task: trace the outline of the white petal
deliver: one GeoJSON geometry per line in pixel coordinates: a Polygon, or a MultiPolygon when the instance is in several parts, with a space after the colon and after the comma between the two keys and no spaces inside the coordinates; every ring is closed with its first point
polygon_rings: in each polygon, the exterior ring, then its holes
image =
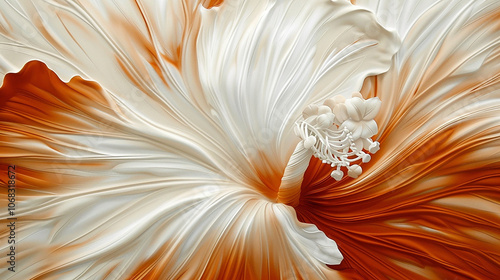
{"type": "MultiPolygon", "coordinates": [[[[395,202],[407,206],[409,201],[419,201],[417,208],[424,209],[430,207],[436,212],[445,212],[450,214],[431,226],[435,217],[430,215],[418,220],[407,220],[397,224],[398,229],[421,228],[425,229],[421,236],[428,236],[429,240],[422,240],[430,246],[417,245],[416,251],[426,251],[420,248],[440,247],[445,248],[428,259],[431,264],[424,269],[430,279],[441,273],[438,263],[447,263],[454,273],[447,277],[452,278],[467,274],[477,279],[496,277],[482,268],[486,266],[497,267],[497,261],[479,249],[469,251],[467,255],[452,251],[458,248],[471,248],[470,243],[478,244],[474,248],[498,248],[498,237],[483,236],[483,228],[495,224],[494,232],[498,227],[498,199],[494,194],[498,186],[496,182],[490,185],[488,172],[498,173],[498,145],[500,106],[500,65],[497,60],[500,49],[500,32],[499,28],[500,1],[439,1],[357,0],[356,3],[372,3],[389,11],[398,11],[392,19],[403,39],[403,44],[390,70],[386,73],[374,78],[363,90],[364,96],[379,96],[383,103],[377,119],[380,129],[379,137],[383,148],[378,153],[376,167],[366,171],[370,192],[375,185],[382,186],[390,185],[402,193],[408,193],[407,197],[398,195],[395,202]],[[459,233],[450,247],[450,238],[441,239],[450,227],[454,233],[459,233]],[[475,221],[463,222],[462,216],[477,212],[475,221]],[[485,265],[480,267],[470,266],[472,257],[485,265]],[[400,174],[390,179],[386,174],[400,174]],[[477,192],[486,194],[478,197],[477,192]]],[[[412,267],[413,259],[399,259],[398,264],[388,261],[383,269],[371,268],[368,275],[382,273],[388,268],[403,273],[419,273],[412,267]]],[[[392,252],[384,249],[384,255],[388,260],[400,255],[397,249],[392,252]]],[[[378,151],[378,143],[373,143],[371,151],[378,151]]],[[[388,220],[382,219],[381,224],[386,225],[388,220]]]]}
{"type": "Polygon", "coordinates": [[[358,126],[355,126],[354,130],[350,131],[352,132],[352,136],[354,140],[358,139],[362,136],[363,132],[363,127],[360,125],[356,125],[358,126]]]}
{"type": "MultiPolygon", "coordinates": [[[[498,72],[498,64],[493,62],[500,43],[498,39],[500,34],[492,24],[495,13],[500,9],[500,3],[494,0],[480,1],[457,0],[449,1],[401,1],[391,0],[369,1],[356,1],[356,4],[371,9],[388,28],[395,27],[403,40],[401,48],[395,57],[391,69],[377,79],[376,95],[382,100],[381,110],[377,118],[381,136],[391,119],[404,111],[395,104],[404,104],[412,107],[412,114],[404,116],[411,119],[414,126],[420,126],[432,118],[436,127],[445,120],[455,117],[464,112],[463,108],[480,100],[488,100],[487,96],[479,93],[481,89],[493,84],[495,79],[492,73],[498,72]]],[[[412,130],[410,138],[417,139],[423,137],[412,130]]],[[[401,127],[402,130],[408,130],[410,126],[406,123],[406,128],[401,127]]],[[[422,127],[424,132],[430,127],[422,127]]],[[[492,89],[486,91],[493,93],[492,89]]]]}
{"type": "Polygon", "coordinates": [[[427,11],[434,8],[441,1],[427,0],[409,0],[405,1],[393,0],[355,0],[355,5],[366,8],[376,14],[378,20],[383,26],[391,30],[396,30],[402,38],[406,37],[411,27],[415,22],[420,17],[427,11]]]}
{"type": "Polygon", "coordinates": [[[337,246],[336,242],[328,237],[313,224],[307,224],[297,221],[295,212],[293,208],[282,204],[274,204],[273,206],[274,212],[282,227],[285,229],[285,233],[290,243],[293,244],[292,248],[297,255],[304,255],[305,260],[311,256],[316,259],[325,264],[334,265],[338,264],[342,261],[343,257],[337,246]]]}
{"type": "MultiPolygon", "coordinates": [[[[42,275],[60,279],[91,278],[103,279],[111,275],[117,279],[127,279],[148,260],[160,261],[158,279],[179,279],[188,273],[197,277],[210,270],[215,275],[228,264],[220,259],[232,260],[232,269],[238,271],[245,267],[254,275],[266,270],[270,275],[299,268],[301,275],[317,279],[334,273],[324,263],[339,263],[342,257],[335,244],[313,225],[299,223],[291,207],[273,203],[253,187],[238,181],[237,177],[222,176],[225,170],[232,170],[227,174],[236,174],[240,166],[231,166],[230,157],[226,162],[227,167],[218,170],[211,162],[214,156],[188,138],[180,138],[177,133],[159,130],[152,124],[145,122],[113,99],[95,83],[76,78],[64,85],[41,62],[31,62],[20,74],[9,74],[1,91],[0,124],[1,161],[16,165],[23,194],[28,194],[17,206],[19,221],[30,219],[30,225],[18,228],[16,233],[24,238],[15,241],[23,251],[23,265],[15,272],[24,279],[32,279],[42,275]],[[275,266],[276,257],[280,259],[279,266],[275,266]]],[[[10,278],[9,270],[1,270],[0,279],[10,278]]]]}
{"type": "MultiPolygon", "coordinates": [[[[40,62],[32,62],[18,74],[8,74],[1,90],[3,99],[0,111],[2,162],[15,164],[20,174],[29,185],[28,194],[18,206],[18,219],[32,219],[29,227],[18,227],[17,234],[26,237],[15,241],[25,250],[24,266],[17,269],[23,279],[33,279],[37,275],[54,270],[54,278],[73,279],[80,277],[105,279],[111,268],[117,278],[134,273],[134,266],[147,259],[169,239],[173,238],[180,232],[160,225],[169,221],[174,228],[181,214],[216,193],[220,193],[221,184],[227,181],[210,163],[210,159],[200,148],[187,138],[181,139],[174,133],[159,131],[149,123],[142,122],[95,83],[75,78],[65,85],[40,62]],[[115,261],[111,266],[107,261],[111,256],[115,261]],[[46,258],[49,250],[52,258],[46,258]]],[[[9,271],[0,271],[0,278],[7,279],[9,271]]]]}
{"type": "Polygon", "coordinates": [[[321,102],[328,96],[335,94],[348,94],[358,90],[365,76],[385,71],[392,55],[397,50],[398,40],[394,35],[380,28],[370,13],[352,6],[344,1],[315,0],[311,1],[241,1],[229,0],[219,7],[204,11],[197,47],[200,66],[200,79],[209,104],[220,114],[224,129],[234,141],[257,147],[263,154],[274,155],[272,165],[284,167],[295,146],[296,139],[292,135],[292,127],[302,111],[308,104],[321,102]]]}
{"type": "MultiPolygon", "coordinates": [[[[274,177],[283,170],[283,166],[264,163],[258,167],[252,167],[253,158],[262,158],[258,145],[248,142],[235,141],[231,131],[240,124],[230,122],[229,127],[224,112],[217,111],[208,106],[197,76],[198,69],[195,48],[199,24],[199,6],[190,1],[183,4],[165,0],[138,4],[134,1],[91,1],[83,0],[78,2],[72,1],[44,1],[0,2],[2,17],[0,32],[6,36],[0,36],[0,63],[4,63],[5,71],[19,70],[27,60],[42,60],[65,81],[77,73],[88,79],[95,80],[108,91],[116,101],[123,104],[132,117],[148,124],[143,126],[141,132],[171,137],[178,146],[186,142],[193,146],[192,155],[237,181],[242,183],[257,182],[258,188],[270,189],[261,177],[265,174],[274,177]],[[172,51],[173,47],[181,51],[181,68],[172,61],[172,51]],[[243,172],[227,166],[240,166],[247,169],[243,172]],[[166,20],[170,24],[166,30],[162,27],[166,20]],[[184,40],[180,42],[178,33],[182,31],[184,40]],[[31,32],[23,31],[27,27],[31,32]]],[[[260,143],[268,144],[272,137],[271,128],[264,127],[255,133],[260,143]]]]}
{"type": "MultiPolygon", "coordinates": [[[[246,249],[259,242],[277,246],[272,240],[281,239],[286,245],[260,252],[259,263],[273,251],[297,249],[294,260],[283,260],[283,270],[296,264],[316,272],[327,268],[319,262],[338,263],[338,251],[322,251],[321,244],[334,248],[332,242],[314,228],[299,224],[289,215],[285,215],[288,226],[280,225],[267,229],[268,222],[274,218],[265,211],[272,204],[262,199],[267,176],[252,168],[246,146],[256,147],[256,155],[277,158],[271,165],[258,164],[270,174],[281,168],[290,145],[280,139],[292,133],[289,128],[305,104],[321,100],[333,92],[348,93],[359,87],[365,76],[385,71],[395,49],[394,36],[379,27],[370,13],[341,2],[318,1],[304,5],[296,1],[289,8],[285,2],[273,3],[255,17],[252,0],[241,12],[242,18],[228,18],[239,23],[225,25],[227,18],[207,25],[206,29],[223,29],[224,32],[201,32],[198,56],[193,52],[194,45],[178,41],[183,35],[192,44],[197,33],[195,23],[188,28],[174,26],[190,20],[169,21],[181,11],[169,14],[167,32],[159,36],[163,22],[154,13],[162,14],[164,8],[122,1],[25,1],[2,3],[2,60],[4,72],[19,69],[28,59],[42,59],[66,80],[77,73],[100,82],[111,94],[105,96],[114,104],[105,112],[119,112],[111,117],[95,109],[99,114],[89,116],[75,109],[69,124],[76,120],[93,124],[112,118],[111,126],[91,131],[97,138],[88,140],[88,131],[67,133],[24,126],[15,133],[42,131],[40,139],[26,139],[25,135],[16,135],[17,143],[9,140],[5,145],[24,149],[30,167],[39,173],[60,174],[62,170],[77,181],[63,181],[64,195],[58,190],[26,203],[22,212],[35,216],[37,224],[23,232],[35,249],[27,270],[36,275],[40,266],[47,270],[62,269],[64,279],[96,277],[104,278],[103,265],[111,264],[110,259],[117,261],[113,277],[122,278],[135,264],[159,252],[163,256],[181,255],[165,262],[164,279],[178,278],[186,263],[199,263],[199,267],[188,267],[197,273],[207,266],[209,252],[226,251],[224,237],[246,249]],[[180,69],[175,64],[176,46],[188,57],[180,60],[190,62],[180,69]],[[38,262],[49,252],[59,255],[55,261],[38,262]],[[106,169],[84,164],[90,162],[106,163],[106,169]],[[238,22],[255,23],[254,19],[263,19],[252,28],[238,22]],[[88,188],[90,178],[105,177],[88,188]],[[201,88],[197,76],[197,58],[200,62],[201,88]],[[273,58],[269,72],[258,72],[267,68],[268,58],[273,58]],[[73,250],[65,250],[68,244],[75,245],[73,250]],[[57,158],[55,167],[46,166],[57,158]],[[285,37],[275,39],[275,33],[285,37]],[[39,240],[51,240],[40,245],[39,240]]],[[[219,10],[230,9],[234,2],[227,2],[224,7],[205,12],[204,22],[219,10]]],[[[3,158],[17,158],[12,154],[2,154],[3,158]]],[[[67,129],[73,125],[63,123],[60,129],[67,129]]]]}
{"type": "Polygon", "coordinates": [[[65,81],[76,75],[96,81],[122,103],[135,112],[139,112],[141,117],[162,126],[169,127],[165,123],[173,122],[184,125],[183,134],[189,134],[192,139],[201,139],[200,128],[212,131],[218,130],[199,108],[198,104],[203,103],[202,98],[190,96],[188,88],[181,74],[172,61],[172,53],[181,50],[186,53],[189,48],[188,42],[180,41],[179,36],[189,37],[187,29],[196,32],[196,27],[189,28],[184,25],[194,25],[191,12],[183,13],[184,8],[193,10],[194,1],[179,2],[166,0],[151,2],[147,5],[133,0],[115,1],[92,1],[88,0],[76,1],[0,1],[0,34],[0,74],[2,78],[5,73],[19,71],[28,61],[37,60],[43,61],[65,81]]]}
{"type": "Polygon", "coordinates": [[[360,122],[356,122],[352,120],[346,120],[342,125],[342,127],[344,127],[348,129],[352,134],[353,139],[356,140],[360,138],[363,132],[363,124],[360,122]]]}

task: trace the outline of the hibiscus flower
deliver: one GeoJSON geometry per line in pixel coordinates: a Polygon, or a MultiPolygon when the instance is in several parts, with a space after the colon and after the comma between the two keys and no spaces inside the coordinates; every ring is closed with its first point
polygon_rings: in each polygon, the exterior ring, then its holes
{"type": "MultiPolygon", "coordinates": [[[[298,222],[294,207],[298,196],[286,201],[287,194],[300,194],[300,182],[311,157],[297,157],[294,150],[311,152],[293,130],[304,121],[302,112],[310,105],[322,104],[337,94],[350,100],[352,92],[359,92],[366,76],[386,72],[399,45],[398,35],[383,28],[372,13],[342,0],[286,1],[227,1],[220,3],[185,1],[5,1],[1,3],[1,71],[5,74],[1,91],[0,125],[1,161],[3,169],[16,165],[17,272],[1,271],[1,278],[26,279],[252,279],[332,278],[341,275],[327,266],[341,263],[342,257],[333,236],[328,237],[313,224],[298,222]]],[[[331,126],[326,128],[347,146],[328,154],[323,150],[337,142],[325,141],[317,153],[338,160],[329,164],[344,168],[359,156],[367,154],[347,128],[333,124],[335,117],[325,115],[331,126]]],[[[9,249],[3,246],[1,253],[5,255],[9,249]]],[[[8,234],[3,228],[2,238],[8,234]]]]}
{"type": "MultiPolygon", "coordinates": [[[[493,279],[500,274],[499,128],[500,98],[498,87],[499,2],[495,1],[398,1],[394,0],[338,1],[99,1],[5,1],[0,4],[0,71],[5,75],[0,93],[0,152],[2,170],[16,165],[17,272],[0,271],[1,279],[343,279],[493,279]]],[[[6,229],[2,229],[1,254],[7,254],[6,229]]]]}

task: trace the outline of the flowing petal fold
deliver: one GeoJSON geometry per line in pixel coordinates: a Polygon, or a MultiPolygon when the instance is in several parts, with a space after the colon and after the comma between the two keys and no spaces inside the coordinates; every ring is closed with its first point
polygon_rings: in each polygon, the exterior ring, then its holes
{"type": "Polygon", "coordinates": [[[381,27],[372,13],[341,1],[228,1],[222,4],[191,1],[4,1],[0,3],[0,71],[5,74],[0,96],[1,165],[16,164],[19,169],[19,234],[27,237],[19,244],[21,263],[17,276],[27,279],[115,278],[192,279],[265,278],[274,279],[307,278],[318,279],[335,277],[339,274],[324,264],[338,264],[342,257],[335,242],[311,225],[297,222],[293,208],[275,203],[276,188],[296,141],[291,128],[305,106],[335,94],[347,95],[359,90],[365,77],[386,71],[399,44],[397,36],[381,27]]]}
{"type": "Polygon", "coordinates": [[[277,218],[284,228],[287,228],[286,233],[288,238],[292,240],[296,240],[296,243],[302,245],[303,247],[294,247],[296,251],[314,252],[312,254],[314,258],[326,264],[340,264],[343,258],[334,241],[329,238],[313,224],[306,224],[298,222],[295,216],[295,211],[291,210],[293,208],[280,204],[275,204],[274,207],[277,218]]]}
{"type": "MultiPolygon", "coordinates": [[[[7,75],[0,91],[1,165],[14,164],[17,170],[18,234],[25,237],[16,244],[22,264],[17,267],[18,277],[30,280],[34,277],[74,279],[78,275],[84,274],[103,279],[110,272],[116,279],[133,272],[130,263],[138,263],[156,251],[158,238],[173,238],[177,233],[159,225],[168,221],[174,222],[182,214],[216,193],[227,180],[207,164],[201,153],[197,153],[197,147],[186,138],[181,141],[167,132],[145,133],[155,130],[121,105],[97,84],[75,77],[65,84],[41,62],[29,62],[20,73],[7,75]]],[[[7,279],[9,271],[4,270],[1,277],[7,279]]],[[[8,248],[2,246],[2,254],[8,248]]]]}
{"type": "Polygon", "coordinates": [[[317,102],[331,94],[348,94],[359,89],[365,76],[386,71],[391,58],[398,46],[397,36],[380,27],[371,13],[351,6],[343,1],[314,1],[305,5],[296,1],[261,2],[255,1],[230,1],[221,5],[218,1],[86,1],[48,1],[34,0],[18,2],[6,1],[0,3],[2,18],[0,22],[1,73],[18,71],[26,62],[35,59],[43,61],[65,81],[76,75],[96,81],[133,111],[141,112],[141,117],[162,128],[172,121],[185,128],[179,137],[187,137],[212,153],[220,168],[238,181],[253,185],[268,196],[275,192],[284,169],[296,143],[291,127],[305,105],[317,102]],[[232,166],[247,166],[253,171],[244,173],[224,170],[229,157],[232,166]],[[205,26],[200,34],[201,24],[205,26]]]}
{"type": "MultiPolygon", "coordinates": [[[[226,124],[221,119],[222,114],[208,105],[198,77],[198,61],[195,47],[200,25],[200,10],[221,3],[204,1],[85,1],[44,1],[34,0],[18,2],[6,1],[0,3],[1,19],[0,38],[2,73],[19,71],[28,60],[41,60],[65,81],[76,75],[98,82],[109,94],[138,118],[159,130],[166,131],[180,143],[186,138],[207,164],[223,173],[237,183],[253,187],[269,197],[274,195],[284,167],[273,165],[255,166],[251,159],[264,157],[259,146],[242,145],[226,134],[226,124]]],[[[267,133],[261,132],[263,138],[268,137],[267,133]]]]}
{"type": "Polygon", "coordinates": [[[371,13],[355,7],[344,1],[315,0],[311,1],[245,1],[231,0],[216,8],[204,10],[197,45],[200,81],[208,103],[218,114],[225,132],[231,140],[245,147],[256,148],[262,155],[267,155],[268,159],[256,158],[254,162],[258,166],[280,166],[284,168],[298,140],[293,134],[293,125],[307,105],[322,102],[328,97],[337,94],[349,96],[353,92],[358,91],[365,76],[386,71],[392,57],[399,45],[399,38],[381,27],[371,13]]]}
{"type": "MultiPolygon", "coordinates": [[[[18,243],[18,257],[24,261],[17,268],[17,275],[26,279],[92,277],[132,278],[147,275],[153,278],[174,279],[181,277],[208,279],[232,277],[238,275],[244,278],[286,279],[296,277],[332,278],[337,274],[324,264],[338,264],[342,258],[335,243],[314,226],[298,222],[293,208],[267,200],[259,191],[244,184],[237,184],[212,165],[201,149],[186,138],[181,140],[177,135],[154,127],[121,103],[96,83],[74,77],[67,83],[63,82],[41,62],[33,61],[28,63],[20,73],[8,74],[0,91],[0,124],[1,166],[16,164],[18,196],[18,235],[26,237],[18,243]]],[[[5,279],[10,272],[4,269],[0,276],[5,279]]],[[[7,247],[3,247],[0,252],[6,254],[7,247]]]]}
{"type": "Polygon", "coordinates": [[[402,45],[387,73],[367,79],[361,92],[365,98],[376,96],[382,100],[380,112],[375,119],[381,128],[377,139],[381,144],[381,149],[363,169],[363,174],[355,181],[346,180],[338,183],[329,178],[329,170],[313,160],[303,182],[303,204],[296,209],[301,221],[315,224],[329,236],[334,236],[345,259],[338,269],[355,274],[358,279],[496,279],[500,273],[500,198],[498,189],[500,177],[500,66],[498,62],[500,51],[500,3],[496,1],[395,1],[352,1],[372,10],[384,26],[398,32],[402,39],[402,45]]]}

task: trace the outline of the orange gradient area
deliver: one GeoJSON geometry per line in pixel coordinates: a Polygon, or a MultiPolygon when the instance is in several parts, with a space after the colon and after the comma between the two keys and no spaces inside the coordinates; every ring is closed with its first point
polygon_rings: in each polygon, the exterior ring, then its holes
{"type": "MultiPolygon", "coordinates": [[[[98,160],[73,160],[65,155],[72,151],[85,156],[87,148],[81,142],[69,140],[66,136],[73,135],[85,135],[90,139],[95,139],[107,134],[112,134],[114,130],[112,120],[118,114],[111,106],[103,90],[94,82],[88,81],[76,76],[67,83],[62,82],[44,63],[37,61],[31,61],[18,73],[7,74],[0,90],[0,128],[1,164],[4,169],[9,165],[16,165],[16,171],[19,176],[16,182],[16,187],[22,190],[22,195],[16,198],[22,200],[26,196],[35,196],[42,193],[62,193],[66,185],[78,183],[83,183],[82,179],[64,171],[72,168],[92,170],[107,168],[104,163],[98,160]]],[[[93,183],[93,179],[86,178],[85,183],[93,183]]]]}
{"type": "MultiPolygon", "coordinates": [[[[280,260],[282,250],[278,247],[282,245],[280,239],[286,236],[274,236],[276,244],[270,244],[267,238],[259,240],[250,236],[240,236],[245,234],[237,232],[238,225],[226,230],[233,233],[224,237],[215,244],[211,242],[202,242],[200,251],[211,252],[207,254],[197,254],[192,260],[190,265],[179,269],[175,261],[179,256],[179,245],[174,242],[165,244],[158,253],[140,264],[128,279],[135,280],[173,279],[174,275],[181,275],[178,279],[282,279],[284,275],[300,274],[300,270],[304,273],[305,266],[295,266],[295,272],[289,265],[289,260],[284,259],[280,260]],[[281,270],[287,266],[290,270],[285,273],[281,270]]],[[[253,225],[247,224],[254,236],[265,234],[271,230],[261,226],[258,222],[253,225]]],[[[206,240],[218,240],[217,236],[207,233],[206,240]]],[[[271,221],[269,227],[274,227],[277,221],[271,221]]]]}
{"type": "Polygon", "coordinates": [[[201,279],[206,280],[217,279],[305,279],[309,276],[320,277],[317,275],[322,275],[324,279],[340,279],[340,274],[336,271],[325,268],[320,272],[316,268],[308,266],[306,261],[296,256],[295,251],[286,244],[287,235],[279,228],[279,223],[275,218],[271,207],[267,204],[264,209],[260,208],[263,204],[257,201],[249,201],[243,208],[248,218],[240,219],[227,228],[224,235],[218,236],[217,229],[209,230],[197,249],[198,253],[194,255],[188,265],[180,267],[177,259],[181,258],[179,249],[181,244],[174,242],[166,243],[157,254],[142,262],[128,279],[132,280],[145,279],[201,279]]]}
{"type": "Polygon", "coordinates": [[[498,66],[498,8],[491,4],[490,10],[484,8],[461,25],[430,27],[427,19],[446,19],[440,13],[443,9],[436,9],[415,22],[405,38],[400,53],[387,73],[366,79],[361,92],[365,98],[377,96],[382,100],[382,107],[376,118],[379,128],[378,140],[381,148],[363,168],[363,174],[355,180],[348,178],[336,183],[330,176],[331,169],[314,158],[306,172],[302,189],[300,205],[296,208],[299,220],[315,224],[337,243],[344,256],[342,264],[333,268],[352,274],[350,279],[497,279],[500,274],[500,81],[500,70],[498,66]],[[421,53],[413,54],[414,46],[421,46],[421,53]],[[427,28],[432,28],[429,37],[422,35],[427,28]],[[485,59],[478,63],[473,59],[482,55],[485,59]]]}
{"type": "MultiPolygon", "coordinates": [[[[0,155],[2,206],[7,199],[7,167],[15,164],[16,178],[15,182],[16,196],[15,212],[17,231],[17,242],[36,233],[51,230],[53,235],[57,233],[56,220],[61,217],[61,213],[49,207],[53,204],[57,204],[64,195],[88,191],[95,187],[102,178],[98,174],[87,176],[101,170],[111,168],[110,164],[92,157],[84,158],[91,153],[86,145],[71,137],[82,135],[97,142],[103,135],[113,135],[116,131],[113,121],[119,110],[113,107],[102,88],[95,83],[76,77],[65,83],[41,61],[31,61],[25,65],[20,72],[7,74],[0,89],[0,155]],[[76,174],[71,170],[80,170],[88,175],[76,174]]],[[[45,237],[43,242],[24,241],[18,248],[17,259],[38,264],[30,266],[32,270],[45,273],[54,270],[54,266],[47,266],[33,259],[40,255],[59,256],[55,251],[59,246],[50,245],[50,237],[45,237]]],[[[1,236],[3,241],[7,232],[2,227],[1,236]]],[[[56,256],[51,263],[57,263],[56,256]]]]}
{"type": "MultiPolygon", "coordinates": [[[[295,209],[300,221],[314,224],[336,242],[344,257],[342,264],[320,272],[329,279],[494,279],[500,274],[500,183],[499,125],[500,107],[489,101],[499,98],[490,88],[498,83],[498,73],[482,84],[483,76],[470,79],[441,96],[416,91],[399,98],[393,92],[380,90],[377,78],[367,78],[363,92],[365,97],[379,96],[383,103],[381,113],[376,119],[382,129],[377,139],[381,144],[381,150],[373,155],[370,162],[362,165],[363,173],[357,180],[347,177],[338,182],[330,177],[331,167],[312,157],[303,179],[300,203],[295,209]],[[466,91],[456,104],[446,102],[466,91]]],[[[96,144],[103,137],[128,139],[125,120],[118,107],[98,84],[75,77],[65,84],[43,62],[31,61],[18,73],[6,75],[0,94],[0,170],[7,170],[8,165],[16,165],[18,201],[34,200],[43,207],[52,203],[53,209],[28,209],[19,225],[32,232],[38,231],[37,227],[52,230],[51,237],[60,243],[44,244],[36,243],[20,252],[20,258],[37,264],[34,279],[71,279],[71,269],[74,262],[95,261],[89,252],[101,236],[109,235],[111,241],[126,224],[143,218],[142,208],[126,208],[140,197],[144,207],[151,206],[146,215],[165,202],[160,200],[172,193],[163,192],[169,187],[175,188],[176,182],[145,190],[138,182],[150,183],[149,173],[134,181],[134,189],[127,185],[118,185],[112,194],[97,194],[112,172],[96,172],[112,170],[116,162],[101,160],[108,155],[100,155],[81,140],[96,144]],[[83,228],[89,229],[69,241],[55,230],[75,222],[67,212],[84,212],[93,207],[92,200],[105,201],[121,194],[121,187],[127,188],[131,197],[121,200],[125,206],[114,213],[102,213],[83,228]],[[30,259],[30,255],[42,255],[51,258],[49,262],[30,259]],[[70,202],[60,210],[57,204],[64,199],[70,202]],[[90,203],[79,208],[76,202],[90,203]],[[74,171],[85,171],[86,177],[74,171]]],[[[189,215],[180,217],[183,211],[190,213],[195,204],[153,217],[132,241],[115,246],[89,267],[105,264],[109,278],[114,278],[119,266],[125,273],[119,275],[124,279],[299,279],[301,275],[319,275],[291,247],[270,203],[277,193],[282,172],[270,163],[269,155],[256,151],[257,160],[252,166],[255,175],[246,182],[255,188],[251,194],[237,189],[232,194],[218,198],[208,206],[214,208],[198,221],[209,224],[201,239],[189,240],[191,233],[199,229],[197,225],[163,239],[161,234],[170,229],[172,220],[183,219],[188,223],[189,215]],[[139,256],[130,264],[124,264],[116,256],[132,255],[151,247],[155,238],[162,241],[156,250],[139,256]],[[265,201],[255,193],[263,194],[271,200],[265,201]],[[148,238],[139,238],[146,233],[150,234],[148,238]]],[[[7,178],[2,174],[2,197],[6,192],[7,178]]],[[[180,186],[186,189],[198,182],[194,181],[180,186]]],[[[4,227],[0,232],[2,239],[8,234],[4,227]]]]}
{"type": "Polygon", "coordinates": [[[405,141],[409,135],[400,132],[416,129],[417,123],[412,123],[412,107],[400,106],[401,117],[392,119],[380,139],[382,147],[369,164],[363,164],[363,174],[357,179],[345,178],[338,183],[330,177],[331,168],[313,158],[304,178],[300,205],[296,208],[299,220],[314,224],[337,242],[344,256],[342,264],[333,268],[352,274],[349,279],[495,279],[500,273],[500,193],[499,189],[500,175],[500,163],[498,159],[498,140],[500,129],[493,119],[488,122],[486,109],[481,117],[465,114],[464,120],[442,128],[434,135],[430,129],[425,138],[415,141],[405,141]]]}
{"type": "MultiPolygon", "coordinates": [[[[324,266],[314,267],[292,248],[282,221],[278,220],[273,203],[262,198],[257,191],[229,184],[229,193],[216,196],[218,188],[205,195],[217,197],[200,212],[206,211],[206,217],[195,213],[196,200],[191,204],[173,206],[171,211],[149,220],[144,218],[157,209],[176,201],[165,201],[176,195],[190,191],[196,180],[188,177],[173,183],[167,178],[162,185],[156,184],[154,175],[146,174],[129,175],[123,167],[121,177],[116,174],[116,164],[133,161],[128,159],[111,158],[100,145],[102,138],[119,141],[135,137],[127,134],[125,118],[116,104],[97,83],[75,77],[65,84],[43,62],[31,61],[19,72],[6,75],[1,91],[0,125],[1,167],[4,171],[9,164],[17,165],[17,200],[22,203],[17,214],[20,235],[28,237],[19,247],[18,257],[25,265],[18,269],[30,279],[73,279],[80,269],[93,269],[112,279],[291,279],[306,275],[323,275],[333,278],[338,274],[324,266]],[[123,234],[123,229],[133,223],[138,223],[137,227],[123,234]],[[189,238],[203,230],[203,237],[189,238]],[[100,210],[109,203],[110,210],[100,210]],[[190,223],[192,219],[199,219],[198,223],[190,223]],[[110,183],[121,178],[124,182],[110,183]],[[175,233],[171,234],[172,227],[176,227],[175,233]],[[120,239],[115,235],[124,234],[120,239]],[[171,224],[177,220],[177,226],[171,224]]],[[[262,166],[258,178],[262,179],[261,185],[275,186],[280,182],[275,171],[262,166]]],[[[6,194],[6,181],[2,174],[2,193],[6,194]]],[[[8,233],[2,228],[0,235],[4,239],[8,233]]]]}

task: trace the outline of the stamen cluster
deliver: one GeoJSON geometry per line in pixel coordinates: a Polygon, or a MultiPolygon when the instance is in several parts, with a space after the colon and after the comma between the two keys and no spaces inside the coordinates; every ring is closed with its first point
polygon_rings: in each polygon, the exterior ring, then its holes
{"type": "Polygon", "coordinates": [[[374,154],[379,150],[379,143],[370,138],[378,132],[377,124],[374,119],[380,108],[381,102],[377,97],[365,100],[360,93],[354,93],[350,99],[345,99],[345,97],[338,95],[325,101],[323,105],[310,105],[304,110],[302,119],[296,123],[295,132],[302,140],[302,143],[305,149],[311,149],[314,156],[321,160],[324,164],[329,164],[336,169],[332,171],[331,176],[338,181],[344,177],[344,173],[341,168],[346,166],[349,177],[356,178],[361,174],[362,170],[361,166],[352,163],[360,162],[366,163],[370,161],[371,157],[367,152],[374,154]]]}

